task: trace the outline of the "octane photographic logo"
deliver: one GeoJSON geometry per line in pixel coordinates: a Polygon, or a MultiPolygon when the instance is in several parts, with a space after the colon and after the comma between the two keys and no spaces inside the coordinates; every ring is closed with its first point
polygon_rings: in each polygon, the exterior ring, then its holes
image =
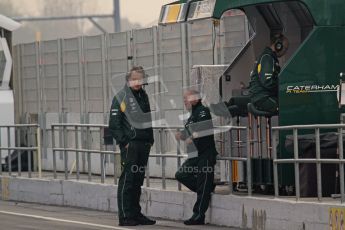
{"type": "Polygon", "coordinates": [[[338,91],[339,87],[339,85],[303,85],[299,86],[287,86],[286,91],[287,94],[292,94],[311,93],[322,93],[338,91]]]}

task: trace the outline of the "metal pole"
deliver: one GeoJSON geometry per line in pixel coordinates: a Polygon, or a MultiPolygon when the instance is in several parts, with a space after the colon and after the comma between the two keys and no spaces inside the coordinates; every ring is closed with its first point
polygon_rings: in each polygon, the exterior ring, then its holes
{"type": "MultiPolygon", "coordinates": [[[[296,161],[295,161],[294,165],[295,173],[295,184],[296,196],[296,200],[299,200],[300,196],[300,189],[299,172],[299,163],[296,161]]],[[[298,131],[295,127],[293,130],[293,134],[294,150],[294,160],[296,160],[299,158],[298,147],[298,131]]]]}
{"type": "MultiPolygon", "coordinates": [[[[101,37],[101,48],[102,54],[101,52],[102,62],[102,78],[103,104],[103,119],[105,124],[107,121],[106,116],[108,109],[108,100],[109,98],[107,88],[108,86],[107,81],[106,62],[106,40],[107,36],[103,35],[101,37]]],[[[102,128],[101,130],[103,130],[102,128]]]]}
{"type": "MultiPolygon", "coordinates": [[[[186,30],[185,35],[182,34],[181,36],[185,36],[185,42],[187,39],[186,45],[186,49],[188,53],[188,60],[186,60],[188,64],[187,69],[187,81],[188,83],[191,77],[191,72],[193,63],[192,46],[192,24],[188,23],[183,23],[181,24],[186,24],[186,30]]],[[[188,87],[188,84],[187,85],[188,87]]]]}
{"type": "Polygon", "coordinates": [[[317,172],[317,188],[318,200],[321,201],[322,199],[322,187],[321,170],[321,163],[317,161],[321,159],[320,146],[320,129],[318,128],[315,129],[316,145],[316,156],[317,164],[316,162],[317,172]]]}
{"type": "MultiPolygon", "coordinates": [[[[340,187],[341,203],[345,202],[344,201],[344,163],[340,163],[339,165],[340,175],[340,187]]],[[[344,159],[343,152],[343,139],[342,128],[339,128],[338,131],[338,135],[339,153],[339,159],[342,160],[344,159]]]]}
{"type": "Polygon", "coordinates": [[[89,91],[90,87],[90,84],[89,71],[91,68],[89,69],[88,66],[90,65],[89,62],[90,57],[88,55],[88,47],[87,45],[88,37],[83,37],[82,49],[84,61],[83,64],[83,69],[84,73],[83,84],[80,85],[81,89],[85,90],[84,91],[84,96],[85,97],[81,98],[81,103],[82,103],[86,106],[84,107],[85,111],[83,111],[84,117],[84,119],[88,119],[86,120],[83,121],[86,123],[90,123],[88,122],[89,117],[86,118],[86,116],[90,116],[89,115],[91,104],[89,91]]]}
{"type": "Polygon", "coordinates": [[[39,126],[42,131],[42,135],[40,135],[42,140],[41,146],[40,147],[41,155],[43,155],[43,158],[47,159],[47,141],[48,131],[46,125],[46,112],[44,112],[42,113],[41,124],[39,126]]]}
{"type": "MultiPolygon", "coordinates": [[[[131,57],[133,56],[132,49],[132,43],[133,39],[132,35],[132,31],[127,31],[126,36],[127,53],[127,57],[131,57]]],[[[127,70],[128,72],[131,68],[133,64],[133,59],[129,58],[126,59],[128,59],[127,62],[127,70]]]]}
{"type": "Polygon", "coordinates": [[[257,124],[257,130],[258,134],[257,132],[258,140],[258,147],[259,157],[261,158],[263,157],[262,146],[262,137],[261,122],[262,120],[260,116],[258,116],[256,120],[257,124]]]}
{"type": "MultiPolygon", "coordinates": [[[[229,180],[229,191],[231,195],[233,192],[233,173],[232,175],[233,165],[232,166],[233,162],[231,159],[228,160],[229,164],[229,174],[228,172],[229,180]]],[[[230,157],[232,157],[231,154],[230,157]]]]}
{"type": "MultiPolygon", "coordinates": [[[[80,178],[79,162],[79,151],[76,151],[76,179],[79,180],[80,178]]],[[[75,126],[75,148],[78,149],[79,147],[78,132],[78,126],[75,126]]]]}
{"type": "MultiPolygon", "coordinates": [[[[158,41],[158,49],[157,54],[159,58],[158,57],[159,69],[159,78],[160,80],[156,83],[158,84],[157,89],[158,89],[157,93],[159,93],[163,92],[164,87],[164,83],[163,85],[165,75],[164,72],[164,63],[163,58],[164,54],[163,50],[163,36],[162,27],[158,27],[157,31],[158,41]]],[[[159,109],[158,114],[160,122],[165,116],[164,111],[161,109],[159,109]]],[[[161,108],[163,103],[162,100],[162,96],[159,96],[158,99],[158,108],[161,108]]]]}
{"type": "Polygon", "coordinates": [[[269,132],[268,136],[269,144],[268,143],[269,147],[268,145],[269,151],[269,158],[271,158],[272,148],[271,142],[272,140],[271,141],[272,135],[271,136],[272,127],[272,123],[271,118],[267,118],[268,120],[268,132],[269,132]]]}
{"type": "MultiPolygon", "coordinates": [[[[38,122],[41,127],[43,123],[42,119],[44,107],[43,98],[44,93],[43,88],[45,77],[43,71],[42,64],[43,66],[41,54],[42,49],[41,44],[40,38],[41,37],[37,38],[35,43],[36,49],[36,73],[37,89],[38,103],[37,107],[38,113],[38,122]]],[[[34,171],[38,169],[39,168],[38,164],[39,164],[38,154],[34,154],[34,150],[33,152],[33,156],[34,162],[33,169],[34,171]]],[[[33,146],[35,146],[35,141],[33,141],[33,146]]],[[[33,131],[33,136],[35,133],[35,131],[33,131]]],[[[35,138],[34,135],[33,138],[35,138]]]]}
{"type": "MultiPolygon", "coordinates": [[[[166,182],[165,178],[166,180],[165,171],[165,162],[166,158],[162,156],[162,184],[162,189],[166,190],[166,182]]],[[[164,150],[163,143],[163,135],[164,129],[159,129],[160,131],[160,154],[163,154],[164,150]]]]}
{"type": "MultiPolygon", "coordinates": [[[[232,161],[230,158],[229,160],[224,162],[226,168],[226,163],[227,161],[229,165],[228,167],[229,187],[229,191],[231,195],[233,192],[233,173],[232,175],[233,169],[233,162],[235,163],[236,161],[232,161]]],[[[232,138],[231,140],[232,134],[231,136],[232,131],[230,128],[229,132],[230,142],[230,147],[229,156],[231,159],[232,155],[232,138]]],[[[240,143],[239,144],[240,137],[238,131],[237,129],[237,148],[240,143]]],[[[223,148],[221,149],[225,148],[225,147],[222,141],[223,148]]],[[[239,155],[239,150],[238,153],[239,155]]],[[[238,119],[237,121],[239,121],[238,119]]],[[[238,123],[237,124],[238,126],[238,123]]]]}
{"type": "MultiPolygon", "coordinates": [[[[91,153],[89,152],[87,152],[88,169],[88,181],[91,181],[92,180],[91,175],[92,177],[91,170],[91,153]]],[[[90,144],[91,139],[90,136],[90,128],[88,125],[87,130],[87,149],[89,150],[91,145],[90,144]]]]}
{"type": "MultiPolygon", "coordinates": [[[[32,166],[32,157],[31,155],[32,151],[28,151],[28,174],[29,178],[31,178],[32,166]]],[[[28,142],[29,140],[29,145],[30,147],[33,146],[32,141],[33,143],[32,138],[32,128],[30,127],[28,128],[29,132],[28,130],[29,135],[28,142]]]]}
{"type": "Polygon", "coordinates": [[[254,147],[254,143],[252,142],[254,134],[253,133],[253,115],[250,113],[248,113],[248,130],[247,137],[250,137],[248,138],[247,139],[250,144],[249,147],[250,151],[248,156],[247,154],[247,158],[252,157],[253,157],[254,147]]]}
{"type": "Polygon", "coordinates": [[[181,56],[182,74],[182,81],[183,87],[185,87],[189,86],[189,79],[187,73],[189,71],[188,67],[186,54],[187,48],[187,44],[186,37],[187,33],[186,28],[186,23],[182,23],[180,24],[181,32],[181,56]]]}
{"type": "Polygon", "coordinates": [[[270,130],[271,132],[270,128],[269,119],[271,118],[267,118],[265,119],[266,121],[266,150],[267,158],[271,158],[272,156],[271,144],[271,140],[269,139],[271,139],[270,130]]]}
{"type": "Polygon", "coordinates": [[[63,144],[64,152],[63,150],[64,154],[64,165],[65,179],[68,180],[68,155],[66,149],[68,145],[67,144],[67,127],[65,126],[63,126],[63,144]]]}
{"type": "MultiPolygon", "coordinates": [[[[18,150],[18,176],[21,176],[21,157],[22,151],[20,150],[18,150]]],[[[21,134],[20,136],[21,132],[21,127],[18,127],[17,132],[17,143],[19,148],[20,146],[20,140],[21,140],[20,138],[21,134]]],[[[1,147],[1,143],[0,145],[1,147]]],[[[1,156],[0,158],[1,160],[1,156]]]]}
{"type": "MultiPolygon", "coordinates": [[[[247,128],[247,180],[248,196],[251,196],[252,194],[252,183],[251,166],[251,137],[250,128],[247,128]]],[[[250,115],[251,117],[251,114],[250,115]]]]}
{"type": "MultiPolygon", "coordinates": [[[[104,183],[105,179],[105,165],[104,167],[105,162],[105,158],[104,153],[101,153],[100,156],[100,162],[101,166],[100,164],[101,176],[101,183],[104,183]]],[[[102,133],[103,129],[101,126],[100,131],[100,151],[103,151],[102,137],[102,133]]]]}
{"type": "MultiPolygon", "coordinates": [[[[153,26],[152,29],[152,35],[153,51],[153,66],[154,76],[158,76],[159,75],[158,64],[158,33],[157,26],[153,26]]],[[[155,79],[154,84],[154,93],[157,94],[160,92],[159,89],[159,82],[158,80],[156,81],[155,79]]],[[[156,112],[154,115],[154,119],[159,119],[159,115],[156,112]],[[158,115],[158,117],[156,116],[158,115]]]]}
{"type": "Polygon", "coordinates": [[[114,0],[113,2],[113,6],[114,22],[114,31],[117,32],[121,32],[121,23],[120,8],[120,4],[119,0],[114,0]]]}
{"type": "MultiPolygon", "coordinates": [[[[11,175],[12,168],[11,165],[11,159],[12,161],[11,152],[9,148],[8,150],[8,172],[10,177],[11,175]]],[[[7,135],[8,147],[10,148],[11,143],[9,142],[11,141],[10,138],[10,127],[7,127],[7,135]]]]}
{"type": "MultiPolygon", "coordinates": [[[[59,113],[59,122],[63,123],[66,121],[65,112],[67,108],[67,73],[67,69],[64,65],[67,64],[67,60],[66,63],[64,59],[65,57],[64,53],[65,49],[65,40],[61,40],[61,56],[59,60],[61,60],[60,66],[61,70],[62,71],[57,74],[63,74],[61,76],[59,75],[59,79],[61,86],[60,92],[61,94],[60,100],[61,98],[61,103],[59,113]]],[[[61,147],[63,138],[62,137],[61,127],[58,127],[58,133],[59,147],[61,147]]],[[[62,151],[59,151],[59,161],[63,161],[63,155],[62,151]]]]}
{"type": "MultiPolygon", "coordinates": [[[[78,40],[78,49],[79,63],[78,67],[79,75],[79,88],[80,112],[80,119],[81,123],[85,123],[85,103],[84,96],[85,98],[84,87],[84,67],[85,62],[83,46],[84,48],[84,37],[80,37],[78,40]]],[[[85,128],[81,127],[81,147],[83,148],[87,145],[85,135],[85,128]]],[[[85,166],[85,153],[82,153],[82,171],[84,172],[86,171],[85,166]]]]}
{"type": "MultiPolygon", "coordinates": [[[[62,60],[63,55],[62,54],[63,50],[62,41],[63,40],[59,39],[57,41],[57,56],[58,64],[57,62],[58,68],[57,67],[58,75],[58,114],[60,115],[62,114],[64,102],[63,101],[63,79],[62,77],[64,73],[63,69],[62,60]]],[[[61,120],[60,121],[61,123],[61,120]]]]}
{"type": "MultiPolygon", "coordinates": [[[[180,147],[181,143],[180,140],[177,140],[177,154],[178,156],[182,154],[181,153],[180,147]]],[[[177,164],[178,170],[180,169],[181,165],[181,158],[179,157],[177,157],[177,164]]],[[[178,191],[181,191],[181,184],[182,183],[178,182],[178,191]]],[[[177,128],[177,132],[180,132],[179,128],[178,130],[177,128]]]]}
{"type": "Polygon", "coordinates": [[[55,132],[53,124],[51,127],[52,129],[52,145],[53,161],[53,169],[54,179],[57,179],[56,166],[56,151],[54,150],[55,146],[55,132]]]}
{"type": "Polygon", "coordinates": [[[132,61],[133,65],[137,65],[137,31],[138,30],[134,29],[132,31],[132,40],[131,38],[132,43],[131,41],[132,47],[132,58],[133,56],[132,61]]]}
{"type": "Polygon", "coordinates": [[[272,147],[273,164],[273,168],[274,184],[274,189],[276,199],[278,196],[279,198],[279,189],[278,172],[278,165],[275,161],[277,158],[276,139],[278,131],[275,131],[274,129],[273,133],[272,144],[271,148],[272,147]]]}
{"type": "MultiPolygon", "coordinates": [[[[237,146],[238,156],[241,157],[242,157],[241,146],[241,130],[239,129],[237,129],[237,146]]],[[[240,116],[237,116],[236,120],[237,126],[240,126],[240,116]]],[[[231,130],[229,132],[230,134],[230,138],[231,136],[231,130]]]]}
{"type": "Polygon", "coordinates": [[[41,178],[42,176],[42,171],[41,154],[41,130],[39,126],[37,129],[37,151],[38,167],[38,177],[41,178]]]}

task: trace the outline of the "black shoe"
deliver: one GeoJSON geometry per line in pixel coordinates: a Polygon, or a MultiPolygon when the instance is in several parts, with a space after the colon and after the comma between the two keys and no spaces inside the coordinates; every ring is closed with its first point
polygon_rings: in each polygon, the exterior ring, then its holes
{"type": "Polygon", "coordinates": [[[156,224],[156,221],[154,220],[152,220],[148,218],[141,213],[137,216],[136,221],[141,225],[152,225],[156,224]]]}
{"type": "Polygon", "coordinates": [[[204,220],[206,219],[201,217],[198,218],[194,217],[194,214],[191,218],[185,221],[184,222],[185,225],[203,225],[205,224],[204,220]]]}
{"type": "Polygon", "coordinates": [[[134,226],[139,225],[139,224],[138,220],[137,220],[133,218],[125,218],[123,219],[119,219],[119,226],[134,226]]]}

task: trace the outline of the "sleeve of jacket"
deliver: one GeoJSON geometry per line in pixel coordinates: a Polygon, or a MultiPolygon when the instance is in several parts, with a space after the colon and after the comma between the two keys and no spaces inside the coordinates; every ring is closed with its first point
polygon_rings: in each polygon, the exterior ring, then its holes
{"type": "Polygon", "coordinates": [[[278,75],[276,71],[275,70],[275,62],[274,58],[270,55],[268,54],[264,54],[260,59],[260,61],[257,68],[259,78],[262,85],[266,89],[271,91],[276,89],[278,84],[278,75]]]}
{"type": "Polygon", "coordinates": [[[147,94],[148,93],[145,93],[146,101],[147,101],[148,109],[150,116],[151,126],[149,129],[148,127],[149,137],[150,135],[149,142],[152,146],[154,143],[154,137],[152,125],[151,107],[150,106],[149,98],[147,94]]]}
{"type": "MultiPolygon", "coordinates": [[[[149,142],[152,146],[154,143],[154,139],[153,128],[152,127],[147,129],[149,129],[149,133],[150,139],[149,137],[149,142]]],[[[152,119],[151,117],[151,121],[152,123],[152,119]]]]}
{"type": "Polygon", "coordinates": [[[116,98],[116,95],[113,100],[110,112],[109,127],[111,133],[114,139],[116,140],[117,144],[121,144],[126,145],[129,143],[129,139],[125,134],[123,129],[124,115],[121,111],[120,106],[120,104],[116,98]]]}

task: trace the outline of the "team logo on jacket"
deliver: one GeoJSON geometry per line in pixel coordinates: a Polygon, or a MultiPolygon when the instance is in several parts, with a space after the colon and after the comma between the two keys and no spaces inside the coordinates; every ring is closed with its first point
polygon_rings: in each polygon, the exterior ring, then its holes
{"type": "Polygon", "coordinates": [[[120,108],[121,112],[125,112],[126,109],[126,105],[124,101],[122,101],[120,105],[120,108]]]}
{"type": "Polygon", "coordinates": [[[257,69],[257,71],[260,75],[262,67],[261,64],[258,64],[257,69]]]}
{"type": "Polygon", "coordinates": [[[207,116],[206,111],[201,111],[199,114],[200,119],[201,118],[206,116],[206,114],[207,116]]]}

